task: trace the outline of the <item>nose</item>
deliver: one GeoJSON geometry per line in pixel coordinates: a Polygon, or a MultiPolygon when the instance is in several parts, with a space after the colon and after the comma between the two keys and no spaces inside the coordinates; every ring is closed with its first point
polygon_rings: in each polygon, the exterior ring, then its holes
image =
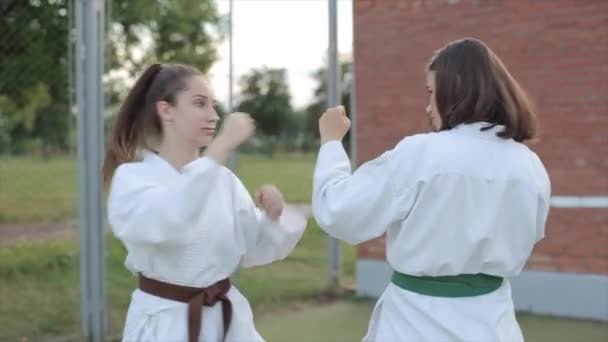
{"type": "Polygon", "coordinates": [[[429,104],[426,108],[426,114],[430,115],[431,113],[431,109],[429,104]]]}
{"type": "Polygon", "coordinates": [[[215,108],[212,108],[211,111],[209,119],[209,121],[218,122],[220,118],[215,108]]]}

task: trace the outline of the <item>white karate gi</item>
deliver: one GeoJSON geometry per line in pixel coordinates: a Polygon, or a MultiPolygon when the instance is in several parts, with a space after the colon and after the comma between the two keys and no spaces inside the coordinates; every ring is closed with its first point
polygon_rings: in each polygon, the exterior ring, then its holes
{"type": "MultiPolygon", "coordinates": [[[[386,258],[392,268],[399,272],[416,276],[445,276],[482,273],[508,278],[520,273],[536,242],[543,238],[550,204],[550,181],[543,165],[535,153],[523,144],[497,137],[500,126],[483,132],[479,129],[487,124],[462,124],[451,130],[406,137],[393,149],[362,165],[352,175],[349,160],[340,142],[327,142],[320,149],[314,175],[313,214],[322,228],[331,235],[352,244],[357,244],[386,234],[386,258]]],[[[379,299],[370,321],[365,341],[522,341],[522,335],[515,318],[509,282],[505,280],[499,289],[486,295],[462,298],[445,298],[421,295],[401,288],[391,283],[379,299]]]]}
{"type": "MultiPolygon", "coordinates": [[[[174,284],[195,287],[206,287],[230,276],[239,266],[246,267],[267,264],[286,257],[298,243],[306,225],[306,217],[286,207],[278,223],[273,222],[256,207],[250,195],[235,175],[211,158],[203,157],[188,164],[180,172],[155,153],[144,151],[143,160],[121,165],[116,171],[112,181],[108,201],[109,222],[116,237],[122,240],[128,251],[125,266],[134,273],[141,273],[147,277],[174,284]]],[[[187,341],[187,304],[165,299],[134,290],[124,329],[123,341],[187,341]]],[[[263,341],[254,326],[251,308],[245,297],[233,286],[227,295],[233,306],[233,316],[226,341],[263,341]]],[[[223,325],[220,302],[212,307],[204,307],[199,341],[220,341],[223,334],[223,325]]]]}

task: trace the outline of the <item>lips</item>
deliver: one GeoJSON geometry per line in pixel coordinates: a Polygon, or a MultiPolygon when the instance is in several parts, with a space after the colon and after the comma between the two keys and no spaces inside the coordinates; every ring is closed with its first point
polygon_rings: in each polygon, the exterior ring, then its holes
{"type": "Polygon", "coordinates": [[[206,134],[210,135],[214,135],[216,130],[215,128],[201,128],[201,132],[202,131],[206,134]]]}

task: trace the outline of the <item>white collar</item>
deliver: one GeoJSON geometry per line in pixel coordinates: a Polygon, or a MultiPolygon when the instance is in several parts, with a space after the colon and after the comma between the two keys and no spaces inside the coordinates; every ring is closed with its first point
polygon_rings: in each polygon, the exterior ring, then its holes
{"type": "Polygon", "coordinates": [[[156,169],[160,172],[166,173],[169,175],[177,175],[181,172],[178,170],[166,160],[160,156],[155,152],[148,149],[142,149],[141,152],[142,158],[142,162],[152,165],[156,169]]]}
{"type": "Polygon", "coordinates": [[[451,131],[456,133],[479,138],[493,140],[505,141],[507,140],[496,135],[501,132],[505,129],[505,125],[496,125],[493,127],[488,129],[482,130],[485,127],[491,127],[493,124],[486,122],[475,122],[477,123],[465,124],[460,124],[455,127],[451,131]]]}

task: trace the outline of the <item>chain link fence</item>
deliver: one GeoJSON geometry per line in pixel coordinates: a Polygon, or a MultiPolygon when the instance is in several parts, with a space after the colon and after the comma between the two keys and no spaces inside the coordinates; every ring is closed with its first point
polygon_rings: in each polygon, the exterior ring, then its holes
{"type": "MultiPolygon", "coordinates": [[[[79,166],[77,157],[76,62],[76,6],[81,0],[0,0],[0,299],[0,341],[82,341],[79,212],[79,166]]],[[[192,64],[206,74],[220,57],[226,22],[214,0],[151,1],[147,0],[100,0],[105,6],[104,18],[105,52],[103,72],[104,102],[104,132],[108,137],[116,111],[134,79],[146,66],[155,61],[192,64]]],[[[317,137],[309,132],[299,132],[296,127],[311,124],[303,111],[284,110],[294,117],[268,117],[265,125],[260,97],[270,98],[271,94],[248,94],[253,114],[259,114],[260,127],[273,127],[273,120],[283,120],[284,132],[260,135],[240,151],[236,172],[250,191],[265,183],[276,183],[290,204],[307,211],[311,193],[314,156],[312,152],[317,146],[317,137]]],[[[326,237],[311,220],[307,231],[298,247],[286,261],[255,269],[239,271],[234,280],[255,309],[277,307],[288,301],[311,300],[324,293],[327,282],[326,237]]],[[[106,336],[116,340],[121,334],[131,293],[137,287],[136,278],[124,268],[126,250],[120,242],[107,233],[105,246],[106,336]]],[[[343,249],[345,282],[352,282],[354,270],[354,248],[343,249]]],[[[326,99],[317,94],[313,111],[325,105],[326,99]]],[[[278,85],[283,86],[287,78],[282,76],[278,85]]],[[[284,91],[282,99],[290,96],[284,91]]],[[[237,100],[245,98],[236,93],[237,100]]]]}

